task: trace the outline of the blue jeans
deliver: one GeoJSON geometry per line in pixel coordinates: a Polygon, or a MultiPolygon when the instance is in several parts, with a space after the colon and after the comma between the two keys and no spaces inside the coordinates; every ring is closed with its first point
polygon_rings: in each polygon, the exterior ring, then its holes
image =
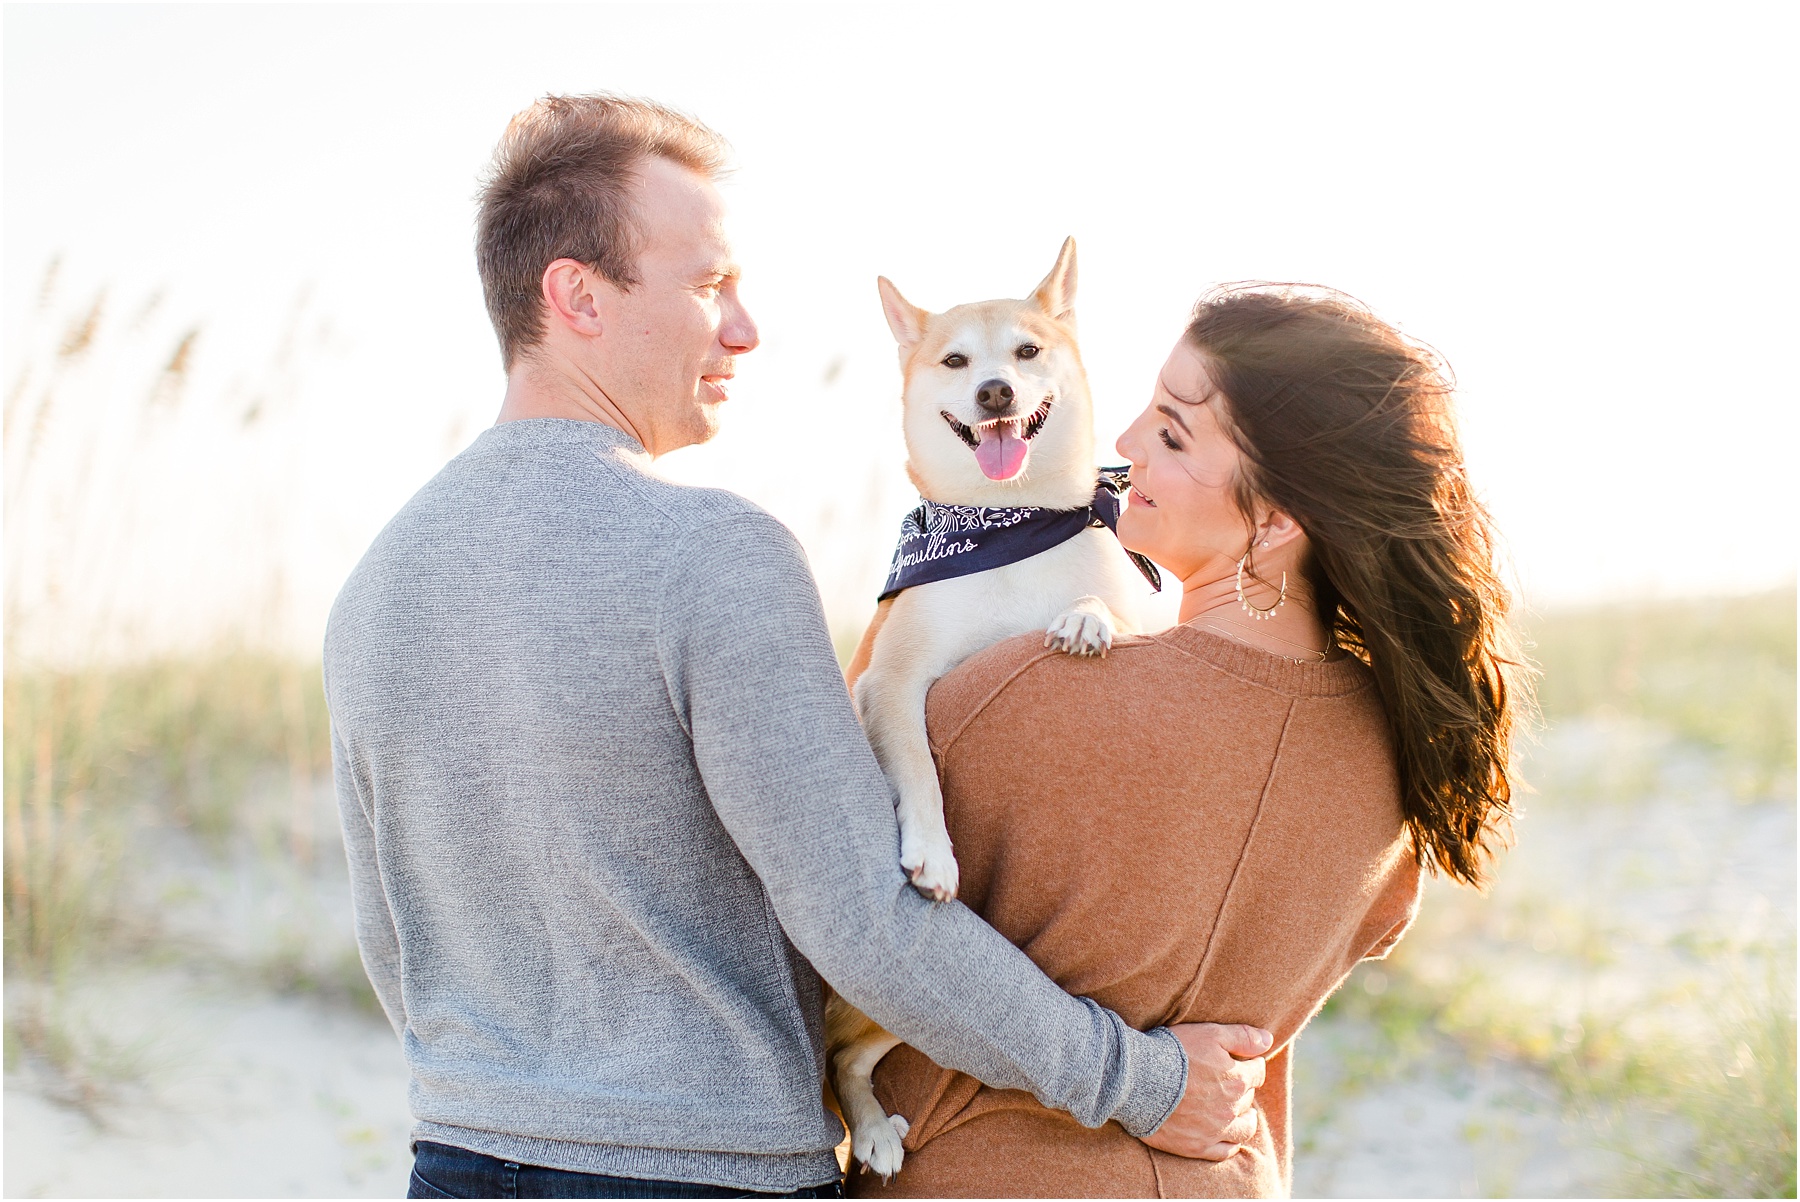
{"type": "Polygon", "coordinates": [[[421,1140],[414,1144],[415,1163],[409,1182],[407,1198],[538,1199],[563,1198],[595,1199],[788,1197],[793,1198],[842,1198],[841,1180],[784,1194],[765,1194],[714,1185],[617,1177],[523,1165],[455,1147],[421,1140]]]}

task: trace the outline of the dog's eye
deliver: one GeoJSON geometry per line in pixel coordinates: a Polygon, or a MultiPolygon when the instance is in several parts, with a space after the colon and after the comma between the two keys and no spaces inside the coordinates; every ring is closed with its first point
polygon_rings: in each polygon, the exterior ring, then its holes
{"type": "Polygon", "coordinates": [[[942,365],[954,369],[958,369],[968,366],[968,361],[967,357],[959,353],[951,353],[941,361],[942,365]]]}
{"type": "Polygon", "coordinates": [[[1035,358],[1040,353],[1040,348],[1036,345],[1027,343],[1018,347],[1015,353],[1017,358],[1023,360],[1027,360],[1035,358]]]}

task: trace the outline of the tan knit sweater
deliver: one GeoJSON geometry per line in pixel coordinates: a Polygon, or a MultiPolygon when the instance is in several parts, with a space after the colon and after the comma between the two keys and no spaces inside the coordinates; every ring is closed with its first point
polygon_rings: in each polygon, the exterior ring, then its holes
{"type": "Polygon", "coordinates": [[[1153,636],[1122,639],[1102,661],[1045,652],[1034,635],[1010,640],[971,658],[932,689],[926,713],[961,871],[961,897],[1070,992],[1092,998],[1141,1029],[1184,1021],[1248,1022],[1275,1032],[1256,1138],[1224,1163],[1188,1160],[1153,1151],[1112,1123],[1090,1130],[1017,1090],[994,1090],[903,1045],[885,1058],[875,1075],[878,1097],[911,1122],[905,1167],[887,1188],[869,1174],[852,1175],[851,1193],[870,1196],[1281,1196],[1291,1186],[1290,1071],[1293,1038],[1360,958],[1385,955],[1416,911],[1420,877],[1402,828],[1393,755],[1371,674],[1355,659],[1300,665],[1187,625],[1153,636]]]}

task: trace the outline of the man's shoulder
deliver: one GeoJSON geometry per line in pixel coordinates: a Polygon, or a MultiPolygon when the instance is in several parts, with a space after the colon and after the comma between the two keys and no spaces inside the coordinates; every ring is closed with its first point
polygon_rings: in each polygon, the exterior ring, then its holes
{"type": "Polygon", "coordinates": [[[721,488],[681,484],[657,474],[637,444],[622,434],[593,422],[516,421],[490,428],[469,447],[450,461],[398,511],[385,534],[400,537],[448,523],[468,533],[493,525],[499,534],[526,523],[553,537],[557,529],[584,540],[605,530],[615,535],[630,530],[664,545],[717,527],[758,526],[776,521],[753,501],[721,488]]]}
{"type": "Polygon", "coordinates": [[[747,498],[723,488],[678,483],[646,472],[627,483],[647,506],[651,506],[673,534],[704,537],[711,535],[729,538],[734,535],[757,537],[760,532],[773,534],[786,531],[786,527],[759,505],[747,498]]]}

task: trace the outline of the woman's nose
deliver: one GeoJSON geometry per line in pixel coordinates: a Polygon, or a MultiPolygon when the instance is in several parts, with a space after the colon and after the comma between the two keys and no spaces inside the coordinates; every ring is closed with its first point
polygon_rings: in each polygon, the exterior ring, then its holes
{"type": "Polygon", "coordinates": [[[1135,422],[1132,427],[1128,427],[1118,438],[1115,443],[1115,449],[1120,456],[1135,463],[1135,457],[1133,453],[1134,442],[1132,438],[1132,434],[1135,427],[1135,422]]]}

